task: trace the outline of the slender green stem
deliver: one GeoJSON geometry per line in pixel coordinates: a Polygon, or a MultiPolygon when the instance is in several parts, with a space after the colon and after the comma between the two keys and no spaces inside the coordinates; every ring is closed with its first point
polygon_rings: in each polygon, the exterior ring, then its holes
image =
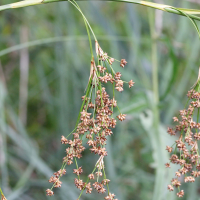
{"type": "Polygon", "coordinates": [[[65,168],[67,164],[67,160],[65,163],[64,161],[61,167],[61,173],[55,183],[52,185],[51,190],[52,190],[61,177],[62,176],[62,172],[65,168]]]}
{"type": "Polygon", "coordinates": [[[0,186],[0,192],[2,196],[3,194],[1,187],[0,186]]]}
{"type": "MultiPolygon", "coordinates": [[[[107,179],[106,176],[105,170],[103,166],[104,179],[107,179]]],[[[109,190],[109,187],[108,182],[106,183],[108,191],[108,196],[110,192],[109,190]]]]}
{"type": "MultiPolygon", "coordinates": [[[[185,16],[184,14],[179,11],[181,10],[188,14],[189,17],[190,15],[190,18],[195,19],[200,21],[200,17],[199,17],[193,14],[200,14],[200,10],[185,9],[177,8],[177,10],[174,9],[174,7],[167,5],[159,4],[146,1],[134,0],[102,0],[100,1],[105,1],[120,2],[129,3],[138,4],[156,9],[159,9],[167,12],[185,16]]],[[[35,5],[39,5],[42,4],[56,2],[67,1],[69,0],[25,0],[27,1],[22,1],[6,5],[0,6],[0,11],[6,10],[8,9],[12,9],[24,7],[35,5]]],[[[89,1],[95,1],[93,0],[86,0],[89,1]]],[[[81,0],[76,0],[79,1],[83,1],[81,0]]]]}
{"type": "MultiPolygon", "coordinates": [[[[87,183],[88,183],[89,179],[89,177],[88,177],[84,187],[83,188],[77,200],[79,200],[82,195],[83,192],[85,188],[87,183]]],[[[92,172],[92,175],[94,173],[96,169],[98,164],[100,163],[98,162],[97,162],[92,172]]]]}
{"type": "Polygon", "coordinates": [[[149,18],[150,32],[152,41],[151,45],[152,51],[151,57],[152,61],[152,79],[153,99],[152,107],[153,117],[153,123],[152,128],[154,132],[154,138],[156,145],[157,143],[157,147],[156,156],[157,154],[156,163],[157,163],[156,172],[155,182],[153,198],[154,199],[160,200],[161,198],[162,184],[162,180],[160,176],[161,170],[160,166],[163,166],[164,161],[163,163],[162,156],[163,158],[162,151],[158,150],[161,149],[161,141],[159,131],[160,118],[158,104],[159,106],[159,98],[158,79],[158,70],[157,45],[157,38],[155,28],[155,13],[150,10],[149,11],[149,18]]]}
{"type": "Polygon", "coordinates": [[[80,119],[81,113],[85,104],[85,101],[88,96],[90,92],[90,88],[93,87],[91,85],[92,81],[92,77],[91,76],[88,84],[88,86],[85,97],[81,106],[77,120],[76,124],[76,128],[78,124],[80,119]]]}
{"type": "Polygon", "coordinates": [[[90,34],[87,23],[86,22],[84,18],[84,21],[86,28],[88,36],[89,43],[90,47],[91,59],[92,62],[94,57],[93,55],[92,44],[92,43],[90,34]]]}
{"type": "Polygon", "coordinates": [[[200,39],[200,32],[198,27],[195,21],[194,22],[194,18],[193,20],[186,12],[179,10],[181,9],[173,8],[175,10],[181,14],[185,16],[190,19],[190,20],[194,26],[199,36],[200,39]]]}
{"type": "MultiPolygon", "coordinates": [[[[186,16],[186,15],[180,12],[181,10],[174,7],[168,7],[164,9],[166,10],[164,11],[168,11],[167,12],[179,15],[186,16]]],[[[197,15],[188,14],[189,17],[193,19],[199,20],[200,22],[200,17],[196,16],[197,15]]],[[[187,13],[186,11],[185,13],[187,13]]]]}
{"type": "Polygon", "coordinates": [[[96,36],[95,36],[93,31],[91,27],[89,24],[88,20],[87,22],[86,20],[87,20],[83,14],[78,4],[73,0],[74,3],[73,4],[70,0],[69,2],[76,7],[79,11],[80,13],[81,11],[81,13],[83,17],[83,18],[86,28],[88,36],[88,38],[90,46],[91,60],[92,62],[93,60],[94,55],[93,57],[92,43],[91,38],[89,30],[89,26],[88,28],[89,25],[90,27],[90,29],[94,36],[94,37],[96,41],[96,36]]]}
{"type": "MultiPolygon", "coordinates": [[[[75,162],[77,170],[78,170],[78,165],[76,157],[75,158],[75,162]]],[[[80,179],[80,176],[78,174],[78,179],[80,179]]]]}
{"type": "Polygon", "coordinates": [[[96,37],[87,19],[79,7],[80,6],[78,6],[74,3],[72,1],[68,0],[70,3],[74,5],[81,14],[82,15],[90,30],[95,40],[96,41],[97,41],[96,37]]]}

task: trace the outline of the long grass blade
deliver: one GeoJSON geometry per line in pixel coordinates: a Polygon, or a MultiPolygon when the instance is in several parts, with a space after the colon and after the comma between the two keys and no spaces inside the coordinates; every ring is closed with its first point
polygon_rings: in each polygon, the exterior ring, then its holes
{"type": "Polygon", "coordinates": [[[187,13],[188,14],[195,14],[200,15],[200,10],[194,9],[187,9],[183,8],[179,8],[177,9],[187,13]]]}
{"type": "MultiPolygon", "coordinates": [[[[113,0],[111,1],[117,2],[124,2],[129,3],[138,4],[156,9],[158,9],[164,11],[170,12],[176,14],[185,16],[184,14],[175,10],[174,10],[172,6],[162,4],[154,3],[146,1],[128,0],[113,0]]],[[[46,3],[59,2],[62,0],[24,0],[26,1],[22,1],[6,5],[0,6],[0,11],[6,10],[8,9],[12,9],[24,7],[35,5],[43,4],[46,3]]],[[[200,17],[193,15],[196,14],[200,14],[200,10],[189,9],[181,8],[176,8],[183,11],[189,15],[192,19],[195,19],[200,21],[200,17]]],[[[111,0],[102,0],[105,1],[109,1],[111,0]]]]}

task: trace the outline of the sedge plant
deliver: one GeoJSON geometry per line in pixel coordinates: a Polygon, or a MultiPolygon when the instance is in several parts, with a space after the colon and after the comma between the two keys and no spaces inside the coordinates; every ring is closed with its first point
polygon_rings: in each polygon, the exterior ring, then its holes
{"type": "MultiPolygon", "coordinates": [[[[51,188],[46,190],[46,194],[51,197],[54,193],[52,189],[61,187],[61,177],[66,174],[66,166],[75,163],[76,168],[72,172],[77,176],[74,180],[75,186],[80,190],[80,194],[78,200],[81,198],[83,192],[90,193],[95,190],[99,193],[107,193],[104,199],[109,200],[117,200],[109,188],[109,177],[107,177],[105,169],[104,158],[108,153],[106,149],[106,144],[107,138],[113,134],[112,128],[115,128],[117,121],[113,115],[115,111],[119,113],[117,117],[120,122],[125,120],[126,114],[121,113],[120,109],[117,104],[115,96],[115,92],[122,92],[126,83],[130,89],[134,84],[133,80],[125,81],[121,79],[122,73],[116,72],[112,64],[117,61],[123,69],[127,63],[125,59],[118,60],[111,57],[102,49],[90,24],[76,1],[71,0],[67,2],[72,4],[82,16],[87,31],[90,48],[91,60],[89,80],[86,89],[85,94],[82,98],[82,104],[74,130],[66,136],[61,136],[61,143],[66,145],[66,153],[61,168],[50,177],[49,182],[53,184],[51,188]],[[82,158],[82,154],[86,148],[84,145],[89,145],[91,153],[98,154],[97,162],[86,180],[82,180],[81,175],[84,169],[78,163],[78,159],[82,158]],[[108,94],[107,90],[108,84],[111,84],[112,90],[112,94],[108,94]],[[95,44],[92,43],[91,37],[94,38],[95,44]],[[92,49],[94,45],[95,50],[92,49]]],[[[174,117],[174,121],[179,123],[175,129],[167,128],[170,135],[179,135],[179,139],[174,142],[175,148],[167,146],[167,151],[174,154],[171,155],[170,162],[181,166],[176,175],[178,177],[185,175],[184,182],[194,182],[196,177],[200,176],[200,169],[198,143],[200,139],[200,133],[197,131],[200,129],[199,120],[200,94],[199,85],[199,77],[193,89],[188,92],[188,97],[191,101],[188,109],[180,110],[181,119],[174,117]],[[196,123],[194,120],[194,115],[196,115],[196,123]]],[[[184,16],[191,20],[200,38],[200,32],[195,20],[200,21],[200,10],[179,8],[145,1],[123,0],[111,0],[117,2],[121,2],[137,4],[184,16]]],[[[27,0],[19,2],[0,6],[0,11],[54,2],[58,2],[61,0],[27,0]]],[[[177,197],[183,197],[184,191],[180,189],[181,182],[176,177],[168,187],[169,191],[173,191],[176,186],[179,190],[177,197]]],[[[170,163],[166,163],[166,167],[170,167],[170,163]]]]}

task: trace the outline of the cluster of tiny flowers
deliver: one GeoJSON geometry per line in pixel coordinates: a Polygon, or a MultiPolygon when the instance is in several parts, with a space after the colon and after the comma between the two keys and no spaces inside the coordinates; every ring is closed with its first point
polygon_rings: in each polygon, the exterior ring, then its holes
{"type": "MultiPolygon", "coordinates": [[[[173,117],[174,122],[178,123],[174,129],[168,127],[168,133],[172,136],[176,135],[180,138],[175,141],[175,148],[168,146],[166,148],[167,151],[172,154],[170,158],[170,162],[174,164],[180,165],[179,170],[175,174],[176,178],[171,179],[171,185],[168,185],[168,190],[173,191],[175,187],[180,189],[181,184],[180,177],[184,174],[184,182],[190,182],[190,183],[194,182],[196,177],[200,176],[199,150],[198,145],[198,140],[200,140],[200,124],[198,121],[199,116],[200,100],[200,93],[193,89],[188,92],[187,95],[190,101],[188,108],[180,111],[180,118],[173,117]],[[193,116],[197,112],[197,120],[195,123],[193,116]]],[[[184,197],[184,191],[179,189],[179,191],[177,194],[178,197],[184,197]]],[[[170,163],[166,163],[166,167],[170,169],[170,163]]]]}
{"type": "MultiPolygon", "coordinates": [[[[96,66],[94,61],[91,62],[90,78],[88,86],[92,91],[92,88],[97,88],[93,98],[86,91],[86,95],[82,97],[83,103],[83,109],[80,113],[80,117],[78,125],[77,125],[73,134],[73,138],[70,140],[63,136],[61,138],[61,143],[67,145],[66,151],[66,155],[63,159],[63,165],[71,165],[75,159],[76,165],[76,169],[73,169],[73,173],[78,177],[74,179],[74,183],[77,188],[82,191],[84,190],[91,195],[92,190],[95,190],[99,193],[105,193],[108,186],[110,180],[106,178],[105,170],[104,165],[104,157],[108,154],[106,149],[106,145],[107,137],[112,135],[113,133],[112,129],[115,128],[117,122],[113,115],[113,108],[117,106],[117,102],[114,97],[114,95],[111,99],[106,90],[102,85],[108,82],[112,83],[117,91],[122,92],[123,88],[124,81],[121,80],[121,76],[122,76],[120,72],[115,72],[109,73],[107,68],[103,66],[103,62],[108,62],[110,67],[115,60],[107,56],[100,47],[97,42],[96,50],[99,61],[101,65],[96,66]],[[99,158],[95,165],[94,169],[91,174],[89,174],[86,183],[79,177],[83,172],[82,167],[78,167],[76,160],[77,158],[80,159],[84,150],[87,149],[83,145],[82,135],[85,135],[86,143],[89,147],[90,152],[99,155],[99,158]]],[[[53,187],[61,187],[60,177],[66,173],[66,169],[62,168],[52,176],[49,180],[50,183],[53,183],[53,187]]],[[[115,194],[108,193],[108,196],[105,197],[105,200],[118,200],[114,198],[115,194]]],[[[116,117],[121,121],[125,120],[126,115],[121,113],[116,117]]],[[[119,64],[123,69],[127,62],[123,58],[119,64]]],[[[48,196],[52,196],[54,194],[52,190],[48,189],[47,188],[46,192],[48,196]]],[[[132,80],[128,82],[129,88],[130,88],[135,84],[132,80]]]]}

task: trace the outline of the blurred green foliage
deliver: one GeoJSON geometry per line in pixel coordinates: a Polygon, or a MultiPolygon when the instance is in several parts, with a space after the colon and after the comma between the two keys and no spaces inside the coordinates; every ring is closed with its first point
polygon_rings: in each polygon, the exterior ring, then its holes
{"type": "MultiPolygon", "coordinates": [[[[61,2],[1,12],[0,23],[0,82],[0,178],[2,189],[8,200],[22,200],[45,199],[68,200],[77,199],[80,192],[72,183],[75,176],[72,172],[73,167],[67,167],[67,175],[62,178],[63,186],[55,191],[54,197],[46,197],[45,190],[52,186],[47,181],[53,172],[60,169],[65,151],[65,147],[59,143],[62,134],[66,136],[74,129],[81,103],[81,97],[84,93],[89,78],[90,62],[90,54],[89,45],[83,20],[81,16],[73,6],[67,2],[61,2]],[[28,43],[28,54],[29,58],[28,67],[29,72],[27,85],[20,85],[20,81],[24,79],[20,61],[23,57],[21,48],[23,29],[27,30],[28,42],[37,41],[36,43],[28,43]],[[19,94],[20,86],[28,90],[27,105],[27,120],[23,124],[20,116],[19,106],[23,98],[19,94]]],[[[178,110],[183,109],[187,99],[186,94],[196,80],[198,72],[200,43],[197,33],[187,18],[136,5],[121,3],[93,1],[89,2],[78,2],[88,20],[91,24],[102,48],[111,56],[119,60],[124,57],[129,63],[123,70],[116,64],[112,64],[116,71],[121,71],[123,75],[123,80],[134,79],[135,85],[131,90],[126,87],[122,94],[117,95],[118,104],[122,112],[127,114],[127,120],[118,124],[113,136],[109,138],[107,146],[109,153],[105,160],[107,177],[111,179],[110,190],[117,195],[118,200],[152,200],[177,199],[176,192],[167,192],[167,186],[175,173],[175,167],[166,170],[164,164],[168,160],[168,155],[165,151],[165,146],[173,144],[174,138],[169,137],[166,132],[167,125],[172,125],[172,117],[178,114],[178,110]],[[153,67],[152,54],[152,45],[156,45],[157,49],[156,53],[158,65],[159,105],[159,124],[155,125],[154,121],[156,117],[152,86],[152,71],[153,67]],[[149,33],[152,20],[155,25],[153,28],[156,38],[149,33]],[[155,20],[151,17],[155,13],[155,20]]],[[[85,171],[85,177],[92,170],[97,158],[86,149],[84,156],[78,163],[85,171]]],[[[183,186],[186,194],[183,199],[199,200],[199,180],[183,186]]],[[[162,2],[173,6],[200,9],[200,5],[186,1],[166,0],[162,2]]],[[[82,199],[104,199],[104,195],[94,193],[90,195],[83,194],[82,199]]],[[[2,0],[1,5],[13,2],[10,0],[2,0]]]]}

